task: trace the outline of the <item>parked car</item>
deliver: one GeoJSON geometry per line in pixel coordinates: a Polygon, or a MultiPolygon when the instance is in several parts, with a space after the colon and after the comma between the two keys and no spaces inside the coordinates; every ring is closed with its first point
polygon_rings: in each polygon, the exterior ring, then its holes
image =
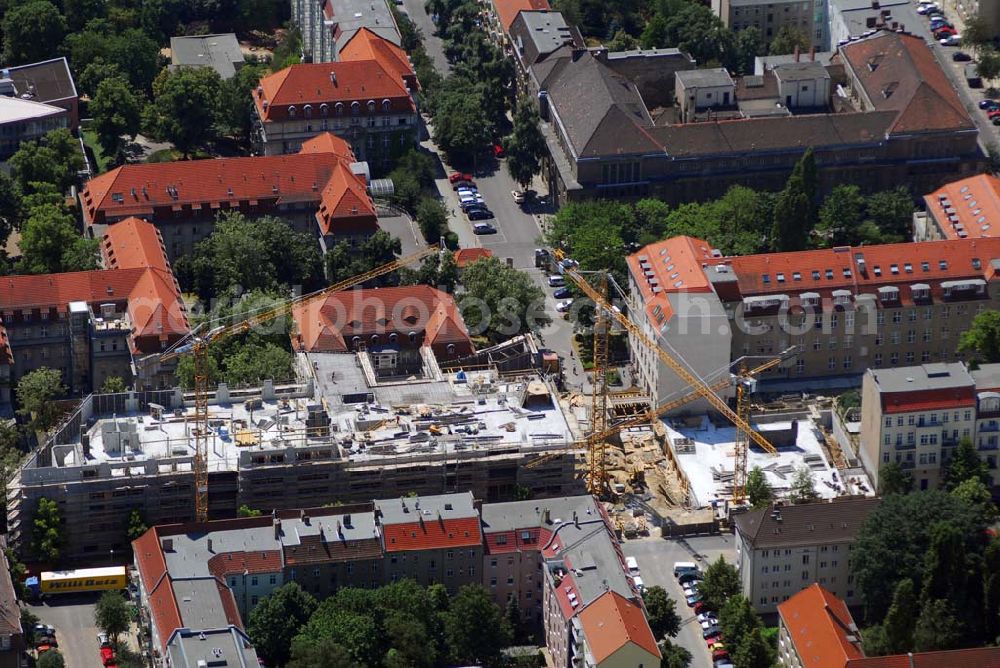
{"type": "Polygon", "coordinates": [[[921,3],[918,8],[917,12],[922,15],[926,15],[934,13],[940,13],[941,7],[935,3],[932,2],[928,3],[921,3]]]}
{"type": "Polygon", "coordinates": [[[474,177],[470,174],[466,173],[454,172],[449,177],[449,182],[453,184],[459,181],[463,181],[474,182],[474,177]]]}
{"type": "Polygon", "coordinates": [[[519,204],[523,204],[525,201],[525,195],[522,191],[516,190],[512,190],[511,193],[513,199],[515,203],[519,204]]]}
{"type": "Polygon", "coordinates": [[[115,662],[114,650],[110,647],[100,647],[100,654],[102,662],[102,665],[106,667],[114,664],[115,662]]]}
{"type": "Polygon", "coordinates": [[[548,285],[551,287],[561,287],[565,285],[565,280],[563,276],[559,275],[550,275],[547,279],[548,285]]]}
{"type": "Polygon", "coordinates": [[[471,189],[475,189],[476,185],[474,181],[460,180],[452,183],[453,190],[458,190],[461,188],[471,189]]]}
{"type": "Polygon", "coordinates": [[[488,220],[494,218],[494,215],[492,211],[483,207],[472,207],[466,213],[470,221],[488,220]]]}
{"type": "Polygon", "coordinates": [[[701,614],[706,612],[710,612],[710,609],[706,603],[702,601],[697,601],[693,607],[693,611],[697,614],[701,614]]]}
{"type": "Polygon", "coordinates": [[[987,111],[987,115],[991,120],[1000,117],[1000,105],[987,111]]]}
{"type": "Polygon", "coordinates": [[[686,602],[689,607],[693,607],[696,603],[701,601],[701,598],[699,594],[692,594],[694,595],[689,595],[685,597],[686,602]]]}
{"type": "Polygon", "coordinates": [[[567,300],[560,301],[556,303],[556,310],[559,312],[565,312],[569,310],[573,303],[573,299],[565,299],[567,300]]]}
{"type": "Polygon", "coordinates": [[[714,638],[712,637],[718,638],[720,631],[718,625],[710,625],[703,628],[702,634],[704,639],[714,638]]]}
{"type": "Polygon", "coordinates": [[[959,46],[962,41],[960,35],[956,34],[952,34],[947,37],[940,39],[939,42],[942,46],[948,47],[959,46]]]}
{"type": "Polygon", "coordinates": [[[699,572],[688,572],[681,575],[678,579],[679,583],[683,585],[688,583],[698,581],[699,583],[702,579],[702,574],[699,572]]]}
{"type": "Polygon", "coordinates": [[[932,29],[945,25],[952,27],[954,26],[945,16],[941,15],[932,15],[929,19],[929,23],[932,29]]]}
{"type": "Polygon", "coordinates": [[[109,647],[111,646],[108,635],[102,631],[97,634],[97,640],[100,647],[109,647]]]}
{"type": "MultiPolygon", "coordinates": [[[[632,577],[635,587],[641,595],[644,595],[646,590],[644,582],[640,576],[636,575],[632,577]]],[[[568,300],[568,303],[563,311],[564,313],[569,307],[573,300],[568,300]]],[[[558,310],[558,304],[557,307],[558,310]]]]}
{"type": "Polygon", "coordinates": [[[937,28],[932,31],[935,39],[941,40],[941,39],[955,35],[957,32],[955,29],[948,26],[941,26],[943,27],[937,28]]]}
{"type": "Polygon", "coordinates": [[[710,638],[706,640],[709,651],[714,653],[716,651],[725,649],[725,645],[721,641],[721,637],[717,638],[710,638]]]}
{"type": "Polygon", "coordinates": [[[493,234],[497,233],[497,229],[492,224],[488,223],[476,223],[473,227],[474,233],[478,235],[489,234],[493,234]]]}
{"type": "Polygon", "coordinates": [[[984,99],[979,102],[979,109],[990,111],[1000,108],[1000,102],[990,99],[984,99]]]}
{"type": "Polygon", "coordinates": [[[970,62],[973,60],[971,55],[961,51],[957,51],[952,54],[952,58],[954,62],[970,62]]]}
{"type": "Polygon", "coordinates": [[[692,572],[696,573],[700,573],[700,568],[693,562],[675,562],[674,565],[673,570],[674,576],[680,578],[683,574],[692,572]]]}
{"type": "MultiPolygon", "coordinates": [[[[637,573],[640,571],[638,563],[634,556],[626,557],[626,566],[630,573],[637,573]]],[[[555,292],[559,292],[558,290],[555,292]]]]}
{"type": "Polygon", "coordinates": [[[714,612],[705,612],[697,614],[697,618],[699,622],[703,622],[710,619],[716,619],[716,616],[714,612]]]}
{"type": "Polygon", "coordinates": [[[723,668],[727,665],[732,666],[728,663],[730,658],[728,651],[724,649],[713,651],[712,657],[715,662],[715,668],[723,668]]]}
{"type": "Polygon", "coordinates": [[[495,143],[492,147],[493,154],[496,158],[501,159],[505,156],[505,151],[500,143],[495,143]]]}
{"type": "MultiPolygon", "coordinates": [[[[553,294],[554,298],[559,299],[564,299],[569,297],[573,294],[569,287],[563,287],[555,290],[553,294]]],[[[634,558],[629,557],[633,560],[634,558]]]]}

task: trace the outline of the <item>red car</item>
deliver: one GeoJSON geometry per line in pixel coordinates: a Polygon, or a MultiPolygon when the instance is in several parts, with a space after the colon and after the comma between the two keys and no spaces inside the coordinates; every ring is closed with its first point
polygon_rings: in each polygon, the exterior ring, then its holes
{"type": "Polygon", "coordinates": [[[702,601],[697,601],[693,607],[694,614],[699,614],[710,611],[706,604],[702,601]]]}
{"type": "Polygon", "coordinates": [[[495,157],[499,159],[504,157],[505,152],[501,144],[497,143],[493,145],[492,149],[495,157]]]}
{"type": "Polygon", "coordinates": [[[713,661],[724,660],[729,659],[729,655],[727,650],[723,649],[719,649],[712,652],[712,657],[713,661]]]}
{"type": "Polygon", "coordinates": [[[933,31],[933,34],[936,39],[942,39],[942,38],[957,34],[957,31],[953,28],[946,26],[944,26],[933,31]]]}
{"type": "Polygon", "coordinates": [[[105,667],[115,664],[115,658],[113,649],[109,647],[101,647],[100,652],[102,663],[105,667]]]}
{"type": "Polygon", "coordinates": [[[473,181],[473,175],[465,173],[456,172],[449,175],[449,182],[453,184],[459,181],[473,181]]]}
{"type": "Polygon", "coordinates": [[[714,645],[722,643],[721,635],[716,634],[705,639],[707,647],[711,650],[714,645]]]}
{"type": "Polygon", "coordinates": [[[1000,116],[1000,109],[994,109],[988,111],[988,118],[993,119],[999,116],[1000,116]]]}

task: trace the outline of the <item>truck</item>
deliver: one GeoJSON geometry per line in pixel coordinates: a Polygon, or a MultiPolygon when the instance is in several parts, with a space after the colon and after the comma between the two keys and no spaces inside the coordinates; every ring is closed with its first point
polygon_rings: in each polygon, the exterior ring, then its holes
{"type": "Polygon", "coordinates": [[[127,572],[125,566],[114,566],[110,567],[43,572],[39,575],[26,578],[25,585],[29,592],[36,598],[46,595],[69,593],[78,593],[125,589],[127,585],[127,572]]]}

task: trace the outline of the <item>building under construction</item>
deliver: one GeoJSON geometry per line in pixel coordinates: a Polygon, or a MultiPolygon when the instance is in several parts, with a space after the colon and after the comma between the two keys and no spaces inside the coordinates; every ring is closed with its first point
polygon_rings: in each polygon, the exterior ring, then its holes
{"type": "MultiPolygon", "coordinates": [[[[419,373],[403,378],[376,375],[368,353],[299,355],[300,381],[236,391],[220,385],[210,398],[207,463],[209,516],[213,519],[234,517],[241,506],[263,511],[367,501],[373,498],[471,491],[476,498],[489,501],[511,500],[526,493],[538,497],[580,494],[584,483],[576,476],[579,431],[572,414],[564,414],[550,378],[529,368],[517,370],[493,362],[465,370],[442,370],[430,354],[419,373]],[[554,451],[561,453],[528,467],[524,465],[554,451]]],[[[120,560],[128,547],[127,529],[130,511],[139,510],[146,525],[186,522],[195,519],[193,398],[177,390],[90,396],[39,451],[31,456],[8,485],[8,527],[12,543],[30,560],[31,526],[40,498],[56,500],[64,520],[64,558],[81,564],[120,560]]],[[[524,353],[526,359],[539,358],[532,341],[519,341],[508,354],[524,353]]]]}

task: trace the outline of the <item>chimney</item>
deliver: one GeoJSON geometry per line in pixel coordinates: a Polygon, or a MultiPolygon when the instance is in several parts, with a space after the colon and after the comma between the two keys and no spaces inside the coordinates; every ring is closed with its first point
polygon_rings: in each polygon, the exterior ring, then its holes
{"type": "Polygon", "coordinates": [[[871,8],[874,10],[878,10],[880,9],[880,5],[879,0],[872,0],[871,4],[871,8]]]}
{"type": "Polygon", "coordinates": [[[348,527],[352,526],[351,522],[352,522],[350,514],[345,514],[343,517],[343,522],[344,526],[348,527]]]}
{"type": "Polygon", "coordinates": [[[331,83],[335,86],[337,86],[337,79],[336,72],[334,71],[330,71],[330,77],[331,83]]]}
{"type": "Polygon", "coordinates": [[[579,527],[579,521],[578,517],[577,512],[575,509],[573,512],[573,522],[576,527],[579,527]]]}
{"type": "Polygon", "coordinates": [[[816,49],[815,45],[810,47],[809,58],[811,63],[815,61],[816,49]]]}
{"type": "Polygon", "coordinates": [[[212,553],[214,552],[213,547],[213,542],[212,538],[208,538],[207,541],[207,546],[208,552],[212,553]]]}
{"type": "Polygon", "coordinates": [[[547,524],[545,525],[551,524],[550,516],[550,512],[548,508],[544,508],[542,511],[542,524],[547,524]]]}
{"type": "Polygon", "coordinates": [[[597,60],[603,63],[606,63],[608,59],[608,50],[605,48],[601,48],[593,51],[593,53],[597,60]]]}
{"type": "Polygon", "coordinates": [[[340,520],[338,520],[336,525],[337,529],[337,533],[339,537],[343,538],[343,528],[340,520]]]}
{"type": "Polygon", "coordinates": [[[281,520],[276,518],[274,522],[274,526],[275,540],[280,539],[282,529],[281,528],[281,520]]]}
{"type": "Polygon", "coordinates": [[[794,58],[794,62],[799,62],[800,58],[800,48],[798,44],[796,44],[793,54],[794,58]]]}

